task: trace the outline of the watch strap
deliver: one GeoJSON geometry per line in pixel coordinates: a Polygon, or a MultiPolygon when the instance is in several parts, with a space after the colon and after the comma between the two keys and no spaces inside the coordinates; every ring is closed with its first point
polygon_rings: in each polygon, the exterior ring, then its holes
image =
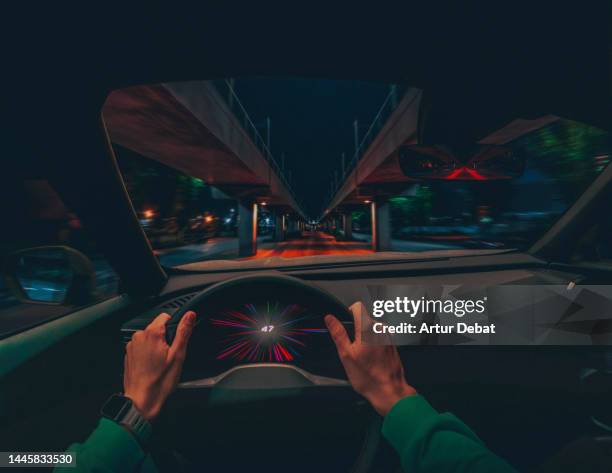
{"type": "Polygon", "coordinates": [[[115,422],[123,427],[133,435],[139,443],[143,449],[147,446],[152,433],[152,427],[149,421],[146,420],[134,405],[131,399],[120,394],[114,394],[107,400],[100,413],[105,417],[115,422]]]}
{"type": "Polygon", "coordinates": [[[143,447],[147,445],[152,433],[152,427],[149,421],[146,420],[136,408],[133,404],[130,404],[130,408],[125,413],[122,419],[118,420],[119,423],[133,433],[139,442],[143,447]]]}

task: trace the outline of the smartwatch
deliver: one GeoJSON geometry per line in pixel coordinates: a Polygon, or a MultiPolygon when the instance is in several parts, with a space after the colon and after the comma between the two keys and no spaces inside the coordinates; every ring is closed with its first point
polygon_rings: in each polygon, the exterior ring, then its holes
{"type": "Polygon", "coordinates": [[[101,410],[101,415],[117,423],[125,428],[136,437],[137,440],[144,449],[146,447],[151,436],[152,430],[151,424],[143,417],[133,404],[131,399],[120,394],[113,394],[106,402],[101,410]]]}

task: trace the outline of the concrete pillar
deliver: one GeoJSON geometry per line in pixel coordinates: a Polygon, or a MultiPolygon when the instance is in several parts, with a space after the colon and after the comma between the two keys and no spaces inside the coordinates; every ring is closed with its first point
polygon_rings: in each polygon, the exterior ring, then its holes
{"type": "Polygon", "coordinates": [[[390,205],[388,201],[384,200],[375,200],[370,204],[371,208],[372,245],[373,251],[391,251],[391,220],[390,205]]]}
{"type": "Polygon", "coordinates": [[[345,240],[352,240],[352,212],[348,212],[344,214],[343,215],[343,228],[344,236],[345,240]]]}
{"type": "Polygon", "coordinates": [[[280,242],[284,240],[284,215],[280,212],[276,212],[274,215],[274,226],[275,224],[274,233],[274,241],[280,242]]]}
{"type": "Polygon", "coordinates": [[[250,201],[242,201],[238,203],[239,211],[238,235],[239,245],[239,256],[252,256],[256,254],[257,250],[257,203],[250,201]]]}
{"type": "Polygon", "coordinates": [[[289,233],[293,233],[297,232],[297,223],[294,219],[289,217],[286,221],[287,231],[289,233]]]}

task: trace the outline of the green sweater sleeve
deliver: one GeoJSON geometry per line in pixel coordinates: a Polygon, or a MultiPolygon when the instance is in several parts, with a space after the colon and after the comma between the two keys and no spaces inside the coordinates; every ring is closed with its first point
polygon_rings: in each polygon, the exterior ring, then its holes
{"type": "Polygon", "coordinates": [[[463,423],[450,413],[440,414],[420,395],[406,397],[395,404],[384,420],[382,431],[384,436],[392,445],[400,456],[403,469],[407,472],[440,473],[446,472],[495,473],[501,472],[508,473],[515,471],[511,466],[488,450],[476,435],[463,423]]]}
{"type": "Polygon", "coordinates": [[[56,468],[54,472],[71,473],[117,473],[121,472],[158,473],[150,456],[145,453],[133,435],[116,423],[103,417],[97,427],[83,444],[72,444],[67,451],[75,453],[76,461],[76,467],[56,468]]]}

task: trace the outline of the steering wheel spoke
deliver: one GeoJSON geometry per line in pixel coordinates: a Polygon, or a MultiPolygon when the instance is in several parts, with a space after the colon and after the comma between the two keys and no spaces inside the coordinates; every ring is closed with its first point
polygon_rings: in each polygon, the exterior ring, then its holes
{"type": "Polygon", "coordinates": [[[292,365],[273,363],[263,363],[259,364],[249,364],[236,366],[217,376],[179,383],[179,389],[195,389],[219,387],[229,389],[270,389],[303,388],[312,386],[323,387],[350,387],[348,380],[316,375],[292,365]]]}

